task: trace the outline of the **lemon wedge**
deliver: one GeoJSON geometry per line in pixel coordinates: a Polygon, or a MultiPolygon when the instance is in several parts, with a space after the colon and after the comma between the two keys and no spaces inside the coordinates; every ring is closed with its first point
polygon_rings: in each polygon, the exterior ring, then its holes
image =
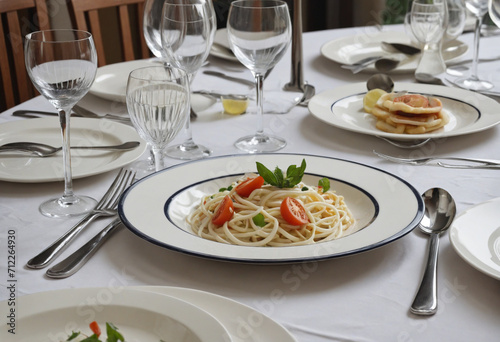
{"type": "Polygon", "coordinates": [[[248,100],[225,99],[223,97],[222,102],[222,103],[225,113],[235,115],[244,114],[248,106],[248,100]]]}
{"type": "Polygon", "coordinates": [[[363,99],[363,107],[364,109],[367,113],[371,113],[377,102],[382,95],[386,94],[386,91],[377,88],[371,90],[367,92],[363,99]]]}

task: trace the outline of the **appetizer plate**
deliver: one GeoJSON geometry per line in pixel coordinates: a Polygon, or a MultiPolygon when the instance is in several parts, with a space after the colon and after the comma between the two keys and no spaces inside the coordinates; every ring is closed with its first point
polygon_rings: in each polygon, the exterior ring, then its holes
{"type": "MultiPolygon", "coordinates": [[[[72,146],[115,145],[130,141],[138,141],[142,143],[133,150],[123,152],[76,150],[71,150],[72,164],[73,179],[95,175],[119,168],[136,160],[142,155],[146,148],[146,144],[139,136],[133,127],[105,119],[96,119],[72,117],[70,122],[71,142],[72,146]]],[[[0,153],[0,180],[14,182],[30,183],[56,181],[63,181],[62,151],[53,156],[42,158],[27,154],[11,153],[0,153]]],[[[57,147],[61,146],[60,124],[58,118],[49,117],[8,122],[0,125],[0,145],[15,142],[27,141],[43,143],[57,147]]]]}
{"type": "MultiPolygon", "coordinates": [[[[95,80],[89,91],[91,94],[110,101],[126,103],[126,90],[128,79],[130,72],[136,69],[151,66],[160,66],[162,65],[160,60],[154,58],[150,59],[129,61],[120,63],[111,64],[98,68],[95,80]]],[[[193,109],[198,112],[209,107],[215,103],[214,99],[210,97],[194,94],[191,97],[193,109]]]]}
{"type": "Polygon", "coordinates": [[[452,245],[455,250],[465,261],[478,270],[492,277],[500,280],[500,213],[498,209],[500,206],[500,197],[472,207],[459,215],[454,221],[450,229],[449,237],[452,245]]]}
{"type": "MultiPolygon", "coordinates": [[[[89,322],[96,321],[102,329],[101,339],[105,340],[106,333],[105,322],[114,324],[127,341],[176,341],[197,342],[230,341],[229,334],[220,322],[207,312],[188,302],[169,296],[153,292],[122,288],[113,288],[95,288],[67,289],[44,292],[18,297],[16,301],[15,312],[15,335],[9,333],[5,323],[9,323],[8,318],[3,317],[4,324],[0,334],[0,341],[10,341],[11,336],[15,336],[16,342],[37,341],[41,342],[58,341],[65,341],[73,331],[79,331],[90,336],[89,322]]],[[[0,303],[0,307],[6,316],[11,311],[8,300],[0,303]]]]}
{"type": "Polygon", "coordinates": [[[154,286],[138,286],[137,289],[147,291],[168,295],[183,300],[196,306],[209,313],[217,319],[227,330],[233,341],[246,342],[252,342],[256,341],[263,342],[297,342],[297,340],[281,325],[262,313],[257,311],[252,308],[225,297],[199,290],[176,287],[154,286]],[[259,324],[254,323],[255,316],[259,318],[259,324]],[[247,323],[251,325],[251,329],[246,328],[247,323]]]}
{"type": "Polygon", "coordinates": [[[367,91],[365,83],[357,83],[326,91],[315,96],[310,100],[308,108],[312,115],[324,122],[339,128],[365,134],[401,140],[409,140],[435,138],[442,138],[473,133],[488,129],[500,123],[500,104],[492,99],[480,94],[461,89],[435,85],[404,83],[396,83],[394,91],[406,91],[439,98],[443,104],[443,109],[447,111],[450,117],[450,122],[444,127],[436,131],[424,134],[398,134],[380,131],[375,127],[376,121],[375,117],[363,110],[363,98],[367,91]]]}
{"type": "MultiPolygon", "coordinates": [[[[365,58],[373,56],[385,56],[390,57],[392,53],[383,50],[380,43],[383,41],[393,43],[401,43],[410,45],[414,45],[408,36],[403,32],[392,31],[380,32],[367,31],[355,35],[339,38],[326,43],[321,48],[321,54],[327,58],[341,64],[352,64],[365,58]]],[[[443,59],[447,62],[454,61],[466,53],[468,49],[467,45],[460,41],[455,40],[443,44],[443,59]]],[[[420,54],[409,57],[400,63],[398,67],[390,73],[407,73],[415,71],[418,65],[420,54]]],[[[362,71],[371,73],[378,72],[373,65],[362,71]]]]}
{"type": "Polygon", "coordinates": [[[177,165],[142,179],[130,187],[122,197],[119,204],[119,214],[123,222],[133,233],[146,240],[162,247],[202,257],[227,261],[255,263],[282,263],[318,260],[348,255],[365,251],[382,246],[403,236],[412,230],[421,220],[423,213],[423,201],[415,189],[405,181],[384,171],[350,161],[311,155],[281,154],[235,155],[211,158],[177,165]],[[256,162],[260,162],[271,168],[278,166],[284,170],[291,164],[300,165],[302,158],[306,160],[307,166],[303,181],[307,184],[316,185],[319,179],[326,177],[332,182],[331,188],[344,197],[348,206],[356,219],[356,224],[351,234],[337,240],[302,246],[272,247],[250,247],[219,243],[195,236],[185,219],[199,204],[202,197],[215,193],[248,172],[256,172],[256,162]]]}

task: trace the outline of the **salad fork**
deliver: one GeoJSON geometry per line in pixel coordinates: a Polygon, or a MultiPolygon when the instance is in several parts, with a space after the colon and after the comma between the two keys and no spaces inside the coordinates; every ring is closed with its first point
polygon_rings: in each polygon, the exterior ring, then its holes
{"type": "Polygon", "coordinates": [[[46,266],[63,251],[72,240],[86,227],[94,220],[99,217],[105,217],[114,216],[117,214],[116,207],[121,194],[131,185],[135,177],[135,173],[128,170],[121,169],[111,186],[99,202],[94,210],[93,210],[62,236],[39,254],[28,261],[26,266],[35,269],[39,269],[46,266]]]}
{"type": "Polygon", "coordinates": [[[471,158],[453,157],[435,157],[413,158],[403,158],[391,156],[377,152],[374,149],[373,153],[382,158],[394,162],[404,164],[419,165],[423,165],[431,163],[429,162],[437,161],[437,165],[448,168],[453,168],[472,169],[477,168],[496,169],[500,169],[500,160],[492,160],[471,158]],[[471,164],[462,164],[446,163],[439,160],[457,161],[462,162],[473,163],[471,164]]]}

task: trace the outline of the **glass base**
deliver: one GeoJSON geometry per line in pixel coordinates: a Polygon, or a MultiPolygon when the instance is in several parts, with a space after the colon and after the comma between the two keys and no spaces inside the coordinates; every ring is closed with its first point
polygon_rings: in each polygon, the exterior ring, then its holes
{"type": "Polygon", "coordinates": [[[260,134],[255,135],[247,136],[241,138],[236,141],[234,145],[239,149],[246,152],[252,153],[271,152],[279,150],[286,146],[286,141],[279,137],[260,134]]]}
{"type": "Polygon", "coordinates": [[[456,79],[456,80],[452,82],[459,87],[464,89],[481,92],[479,91],[485,91],[491,89],[494,85],[491,83],[487,81],[478,79],[477,77],[470,77],[468,78],[464,78],[456,79]]]}
{"type": "Polygon", "coordinates": [[[87,213],[94,209],[97,203],[95,199],[85,196],[72,196],[72,200],[69,201],[63,197],[49,200],[41,204],[39,208],[40,213],[47,217],[58,218],[76,216],[82,215],[87,213]]]}
{"type": "Polygon", "coordinates": [[[210,156],[213,152],[205,146],[192,143],[187,144],[185,143],[182,144],[176,145],[169,147],[165,150],[164,154],[170,157],[175,159],[186,160],[192,160],[199,159],[210,156]]]}

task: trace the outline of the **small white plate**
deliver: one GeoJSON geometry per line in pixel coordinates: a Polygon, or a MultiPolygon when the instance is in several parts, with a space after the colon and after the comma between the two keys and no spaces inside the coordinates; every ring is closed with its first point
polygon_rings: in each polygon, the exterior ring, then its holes
{"type": "Polygon", "coordinates": [[[454,221],[450,229],[449,236],[451,244],[455,250],[465,261],[478,270],[496,279],[500,279],[500,210],[500,197],[492,200],[479,204],[468,209],[459,215],[454,221]]]}
{"type": "Polygon", "coordinates": [[[264,314],[255,310],[252,308],[225,297],[210,293],[198,290],[176,287],[154,286],[138,286],[137,289],[159,293],[167,295],[183,300],[196,306],[209,313],[217,319],[228,331],[234,342],[252,342],[256,341],[263,342],[297,342],[297,340],[281,325],[264,314]],[[252,319],[259,316],[259,324],[255,324],[252,319]]]}
{"type": "MultiPolygon", "coordinates": [[[[404,32],[389,31],[383,32],[364,32],[351,36],[339,38],[326,43],[321,48],[321,54],[327,58],[341,64],[352,64],[365,58],[373,56],[385,56],[390,57],[391,53],[383,50],[380,43],[384,41],[392,43],[400,43],[413,45],[410,39],[404,32]]],[[[445,62],[450,62],[455,60],[466,53],[468,49],[467,45],[460,41],[455,40],[443,44],[443,58],[445,62]],[[458,47],[455,49],[446,50],[452,47],[458,47]]],[[[407,73],[415,71],[418,65],[420,55],[418,54],[408,58],[395,69],[390,72],[394,73],[407,73]]],[[[378,72],[372,65],[362,71],[371,73],[378,72]]]]}
{"type": "Polygon", "coordinates": [[[411,231],[420,221],[423,215],[423,201],[417,191],[405,181],[384,171],[353,162],[320,156],[274,153],[253,155],[233,155],[206,159],[177,165],[164,170],[142,179],[130,187],[121,198],[119,205],[119,214],[123,222],[133,233],[146,240],[162,247],[207,258],[228,261],[255,263],[281,263],[319,260],[354,254],[382,246],[398,239],[411,231]],[[344,197],[356,220],[356,232],[337,240],[302,246],[274,247],[253,247],[225,244],[201,238],[194,234],[186,221],[187,215],[196,207],[203,196],[215,193],[248,172],[256,172],[256,161],[260,162],[272,169],[276,166],[286,169],[290,165],[299,165],[304,158],[308,166],[303,181],[307,184],[315,184],[323,177],[329,178],[332,184],[331,188],[344,197]]]}
{"type": "MultiPolygon", "coordinates": [[[[161,62],[157,59],[153,58],[154,59],[137,60],[111,64],[98,68],[95,80],[89,92],[94,95],[107,100],[122,103],[126,103],[126,91],[129,73],[136,69],[151,66],[160,66],[161,62]]],[[[203,110],[214,104],[217,101],[211,97],[204,96],[196,94],[191,94],[191,101],[194,112],[198,112],[203,110]]]]}
{"type": "MultiPolygon", "coordinates": [[[[133,127],[105,119],[96,119],[72,117],[70,123],[70,142],[72,146],[117,145],[129,141],[138,141],[142,143],[135,149],[123,152],[76,150],[71,150],[72,172],[74,179],[95,175],[122,167],[136,160],[143,154],[147,145],[139,136],[133,127]]],[[[42,158],[28,155],[0,153],[0,180],[14,182],[31,183],[55,181],[64,181],[61,152],[53,156],[42,158]]],[[[51,117],[21,120],[4,123],[0,125],[0,145],[15,142],[37,142],[55,146],[61,146],[61,136],[59,119],[51,117]]]]}
{"type": "Polygon", "coordinates": [[[367,91],[365,83],[357,83],[325,91],[315,96],[309,101],[309,110],[313,116],[326,123],[339,128],[365,134],[403,140],[409,140],[447,137],[475,133],[492,127],[500,123],[500,104],[494,100],[483,95],[462,89],[433,85],[406,83],[396,83],[394,91],[405,91],[436,97],[442,101],[443,107],[448,113],[450,117],[450,121],[446,126],[439,130],[425,134],[399,134],[384,132],[375,127],[376,119],[373,115],[366,113],[363,108],[363,98],[367,91]]]}
{"type": "Polygon", "coordinates": [[[101,339],[105,340],[106,332],[105,325],[106,321],[114,324],[127,341],[175,341],[198,342],[230,341],[229,333],[218,320],[208,313],[194,305],[180,299],[158,293],[124,288],[84,288],[78,289],[74,288],[37,293],[18,297],[15,302],[15,307],[9,305],[9,299],[0,303],[1,311],[7,315],[14,309],[15,313],[15,335],[8,332],[8,325],[1,328],[0,335],[0,341],[10,341],[13,335],[17,342],[37,341],[41,342],[58,341],[65,341],[72,331],[80,331],[87,335],[92,335],[88,324],[95,320],[101,328],[102,332],[101,339]]]}
{"type": "Polygon", "coordinates": [[[210,53],[213,56],[228,60],[235,62],[240,62],[232,52],[228,41],[227,32],[227,28],[223,28],[216,31],[214,39],[214,43],[211,48],[210,53]]]}

